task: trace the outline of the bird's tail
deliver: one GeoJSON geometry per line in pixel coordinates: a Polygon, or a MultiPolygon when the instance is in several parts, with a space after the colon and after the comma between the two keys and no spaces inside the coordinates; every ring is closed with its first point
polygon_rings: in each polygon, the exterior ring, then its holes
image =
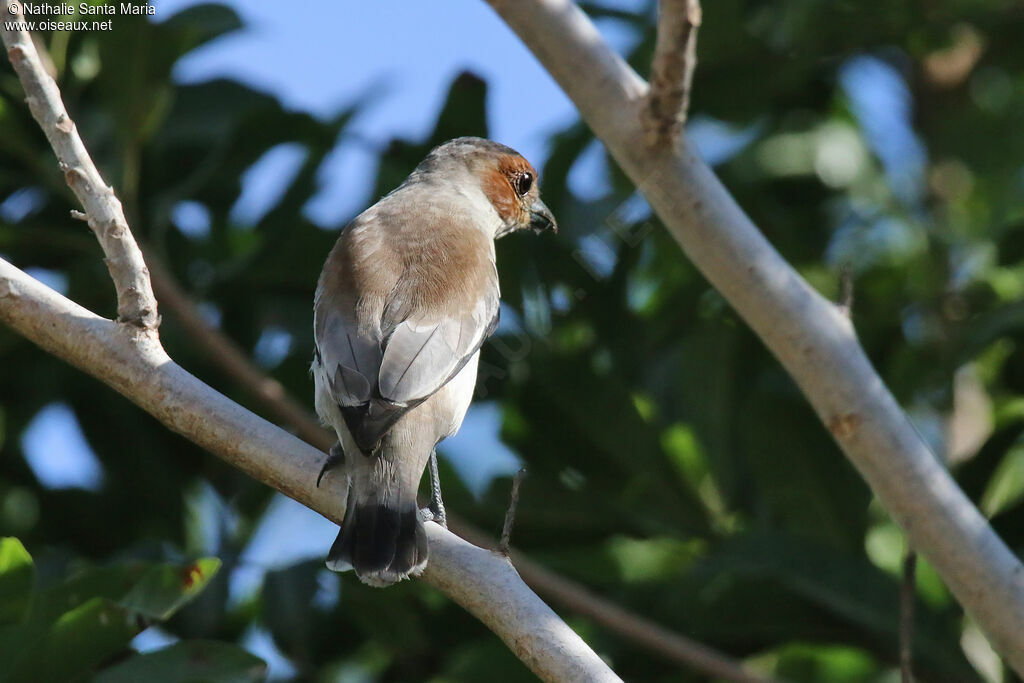
{"type": "Polygon", "coordinates": [[[327,567],[335,572],[353,569],[361,581],[369,585],[382,587],[391,585],[411,576],[416,576],[425,568],[428,554],[426,534],[415,500],[383,502],[375,498],[359,501],[355,495],[350,495],[341,529],[328,555],[327,567]]]}

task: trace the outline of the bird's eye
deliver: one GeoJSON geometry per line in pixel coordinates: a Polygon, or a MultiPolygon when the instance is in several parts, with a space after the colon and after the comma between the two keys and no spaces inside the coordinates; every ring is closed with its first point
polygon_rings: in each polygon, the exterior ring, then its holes
{"type": "Polygon", "coordinates": [[[514,180],[514,185],[516,193],[521,197],[528,193],[532,187],[534,178],[532,173],[528,172],[525,172],[518,175],[514,180]]]}

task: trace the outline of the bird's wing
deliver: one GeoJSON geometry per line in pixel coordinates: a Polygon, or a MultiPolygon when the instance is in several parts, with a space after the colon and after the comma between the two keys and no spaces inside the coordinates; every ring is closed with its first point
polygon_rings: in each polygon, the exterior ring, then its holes
{"type": "Polygon", "coordinates": [[[364,452],[371,453],[384,434],[404,414],[444,386],[470,360],[497,325],[499,306],[498,283],[490,241],[474,228],[444,228],[441,221],[425,232],[431,241],[418,248],[424,253],[438,248],[438,258],[390,258],[384,253],[394,248],[381,234],[355,232],[340,240],[328,262],[337,266],[324,272],[315,305],[317,353],[332,394],[353,437],[364,452]],[[387,272],[388,264],[402,262],[401,271],[387,272]],[[358,270],[370,264],[362,275],[358,270]]]}
{"type": "Polygon", "coordinates": [[[394,403],[413,403],[424,400],[446,384],[469,360],[496,327],[499,311],[497,289],[488,287],[474,303],[471,309],[442,316],[414,315],[398,324],[386,342],[379,374],[379,392],[383,398],[394,403]]]}
{"type": "Polygon", "coordinates": [[[333,307],[316,313],[316,357],[324,371],[331,393],[337,404],[343,408],[365,404],[376,394],[376,384],[383,354],[380,341],[374,334],[361,333],[357,322],[349,310],[333,307]]]}

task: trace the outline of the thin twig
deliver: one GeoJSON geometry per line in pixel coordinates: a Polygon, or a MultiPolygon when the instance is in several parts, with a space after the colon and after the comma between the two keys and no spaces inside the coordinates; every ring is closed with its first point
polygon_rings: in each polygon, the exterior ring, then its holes
{"type": "Polygon", "coordinates": [[[842,314],[848,318],[852,317],[854,301],[854,286],[852,266],[848,263],[842,265],[839,276],[839,298],[836,304],[842,314]]]}
{"type": "MultiPolygon", "coordinates": [[[[901,676],[901,683],[915,683],[912,671],[913,650],[914,616],[916,589],[916,553],[908,546],[904,558],[902,579],[900,584],[899,601],[899,656],[901,676]]],[[[854,285],[852,267],[848,262],[841,266],[839,277],[839,296],[836,305],[839,311],[848,319],[852,319],[854,300],[854,285]]]]}
{"type": "Polygon", "coordinates": [[[696,67],[696,52],[697,34],[702,18],[699,0],[661,0],[656,43],[652,66],[645,118],[646,140],[650,147],[667,142],[672,143],[676,141],[686,119],[689,106],[693,75],[696,67]]]}
{"type": "Polygon", "coordinates": [[[916,574],[917,554],[908,546],[903,563],[903,574],[900,589],[900,612],[899,647],[901,678],[902,683],[914,683],[913,668],[913,649],[916,588],[916,574]]]}
{"type": "Polygon", "coordinates": [[[503,555],[508,556],[510,551],[510,541],[519,502],[519,496],[521,483],[526,473],[526,468],[524,467],[518,470],[513,478],[511,489],[509,505],[505,516],[501,535],[498,547],[498,551],[503,555]]]}
{"type": "Polygon", "coordinates": [[[147,267],[130,230],[120,202],[101,176],[88,153],[74,123],[66,111],[57,85],[46,70],[29,33],[15,28],[23,19],[20,2],[5,0],[4,16],[14,20],[4,22],[0,28],[9,59],[26,93],[26,101],[33,116],[42,129],[56,154],[65,180],[84,208],[90,226],[98,239],[106,257],[105,261],[116,289],[118,320],[146,331],[155,332],[159,324],[157,305],[149,279],[147,267]]]}

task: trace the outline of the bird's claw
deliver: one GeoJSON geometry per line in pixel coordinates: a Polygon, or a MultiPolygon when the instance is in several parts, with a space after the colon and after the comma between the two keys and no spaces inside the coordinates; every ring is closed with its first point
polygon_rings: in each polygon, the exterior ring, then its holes
{"type": "Polygon", "coordinates": [[[443,505],[438,509],[436,509],[432,501],[431,504],[419,510],[421,520],[425,522],[433,522],[439,525],[443,528],[447,529],[447,523],[446,514],[443,505]]]}
{"type": "Polygon", "coordinates": [[[330,449],[327,457],[318,475],[316,483],[318,489],[322,479],[328,471],[340,465],[344,465],[345,461],[345,456],[341,446],[340,442],[336,442],[330,449]]]}

